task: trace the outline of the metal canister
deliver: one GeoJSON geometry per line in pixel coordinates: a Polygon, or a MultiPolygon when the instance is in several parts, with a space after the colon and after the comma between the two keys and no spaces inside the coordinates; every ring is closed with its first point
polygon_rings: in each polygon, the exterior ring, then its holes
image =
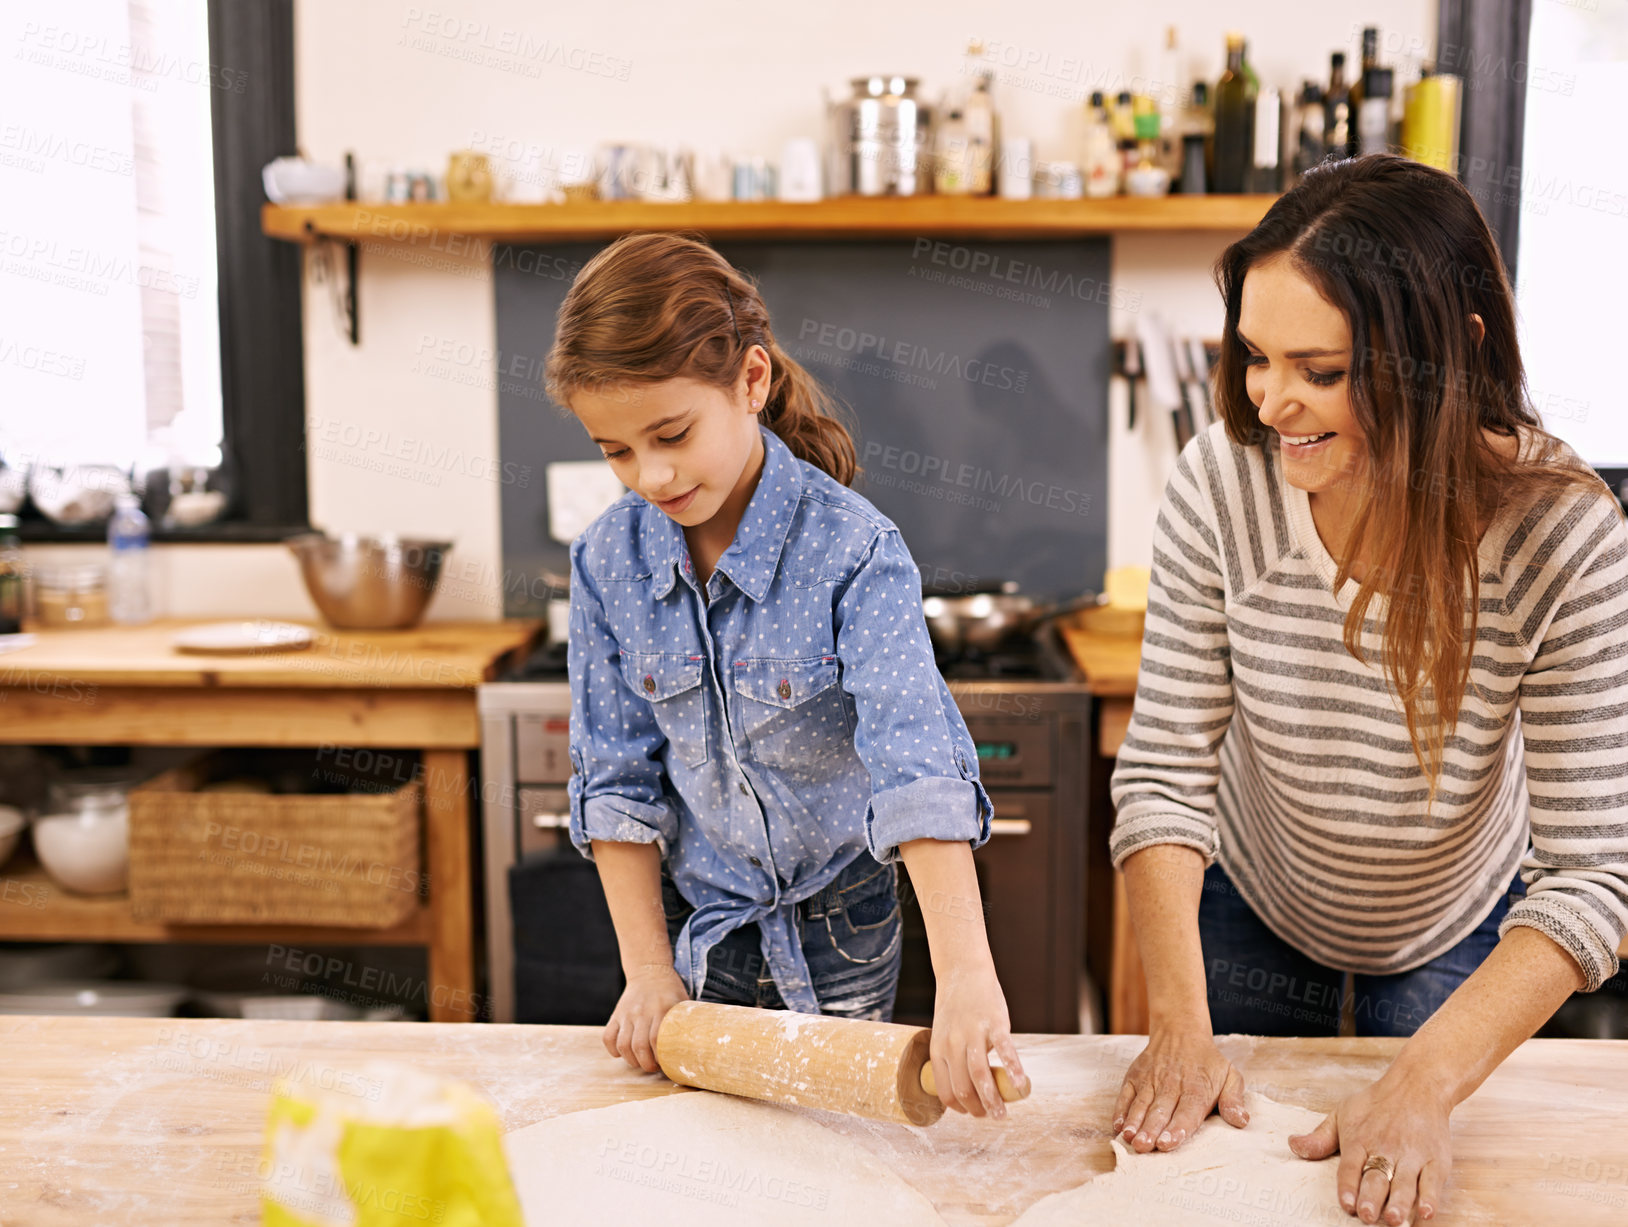
{"type": "Polygon", "coordinates": [[[833,190],[863,196],[912,195],[929,191],[930,181],[922,164],[929,139],[930,114],[916,97],[917,79],[903,76],[871,76],[852,79],[853,97],[834,106],[834,129],[833,190]]]}

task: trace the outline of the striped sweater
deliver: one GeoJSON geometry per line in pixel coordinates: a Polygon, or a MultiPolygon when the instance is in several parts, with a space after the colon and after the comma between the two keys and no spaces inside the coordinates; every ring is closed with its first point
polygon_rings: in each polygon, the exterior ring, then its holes
{"type": "Polygon", "coordinates": [[[1529,890],[1499,928],[1526,925],[1545,933],[1578,961],[1591,991],[1617,970],[1616,949],[1628,926],[1628,529],[1604,487],[1569,492],[1499,518],[1481,543],[1479,615],[1469,688],[1456,727],[1449,735],[1437,797],[1427,811],[1428,782],[1415,760],[1400,705],[1380,663],[1385,598],[1370,604],[1362,636],[1366,666],[1345,651],[1342,627],[1358,584],[1333,592],[1336,566],[1315,530],[1307,494],[1285,482],[1275,445],[1236,447],[1218,423],[1185,447],[1166,489],[1155,527],[1152,578],[1134,713],[1111,784],[1117,816],[1110,844],[1115,865],[1150,844],[1191,846],[1222,865],[1259,917],[1284,940],[1328,967],[1386,975],[1415,968],[1448,950],[1486,919],[1518,867],[1529,890]]]}

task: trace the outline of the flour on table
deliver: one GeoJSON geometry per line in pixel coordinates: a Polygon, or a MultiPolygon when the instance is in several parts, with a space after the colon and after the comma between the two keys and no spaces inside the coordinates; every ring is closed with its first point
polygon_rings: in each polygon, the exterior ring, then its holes
{"type": "Polygon", "coordinates": [[[1176,1227],[1212,1227],[1242,1223],[1259,1227],[1348,1227],[1356,1221],[1339,1209],[1336,1188],[1337,1157],[1314,1163],[1296,1157],[1288,1148],[1288,1137],[1312,1131],[1326,1115],[1246,1093],[1250,1124],[1240,1131],[1212,1114],[1194,1135],[1175,1151],[1138,1154],[1117,1136],[1113,1140],[1116,1168],[1074,1189],[1050,1195],[1033,1204],[1012,1227],[1074,1227],[1086,1223],[1101,1227],[1132,1223],[1176,1227]]]}
{"type": "Polygon", "coordinates": [[[880,1223],[892,1227],[946,1227],[926,1197],[855,1142],[795,1111],[708,1092],[692,1092],[561,1115],[507,1134],[503,1142],[528,1227],[581,1223],[674,1227],[750,1227],[880,1223]]]}

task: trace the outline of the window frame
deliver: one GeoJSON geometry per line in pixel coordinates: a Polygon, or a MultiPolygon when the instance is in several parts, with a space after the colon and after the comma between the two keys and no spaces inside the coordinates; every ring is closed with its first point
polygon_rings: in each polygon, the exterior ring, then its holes
{"type": "MultiPolygon", "coordinates": [[[[192,527],[152,526],[153,542],[275,543],[309,529],[305,425],[301,246],[268,238],[261,229],[262,166],[277,157],[296,153],[293,0],[207,0],[210,65],[233,70],[228,74],[211,71],[211,100],[222,399],[222,453],[231,497],[226,514],[220,521],[192,527]]],[[[19,519],[19,537],[26,543],[105,541],[106,525],[60,526],[33,514],[19,519]]]]}

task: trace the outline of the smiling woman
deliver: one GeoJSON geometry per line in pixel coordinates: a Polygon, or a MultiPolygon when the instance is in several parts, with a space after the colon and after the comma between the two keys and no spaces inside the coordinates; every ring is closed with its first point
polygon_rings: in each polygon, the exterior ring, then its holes
{"type": "Polygon", "coordinates": [[[1468,191],[1449,174],[1385,154],[1315,168],[1216,267],[1226,313],[1216,394],[1221,421],[1183,450],[1159,511],[1139,689],[1112,785],[1118,812],[1112,839],[1149,980],[1150,1043],[1128,1070],[1113,1125],[1138,1152],[1179,1147],[1212,1109],[1243,1128],[1242,1078],[1214,1048],[1213,1033],[1334,1034],[1348,1009],[1360,1034],[1411,1037],[1388,1072],[1294,1144],[1308,1160],[1339,1152],[1340,1202],[1367,1222],[1432,1218],[1450,1173],[1448,1114],[1575,989],[1593,990],[1615,972],[1628,911],[1628,531],[1610,491],[1543,426],[1528,402],[1509,288],[1494,239],[1468,191]]]}

